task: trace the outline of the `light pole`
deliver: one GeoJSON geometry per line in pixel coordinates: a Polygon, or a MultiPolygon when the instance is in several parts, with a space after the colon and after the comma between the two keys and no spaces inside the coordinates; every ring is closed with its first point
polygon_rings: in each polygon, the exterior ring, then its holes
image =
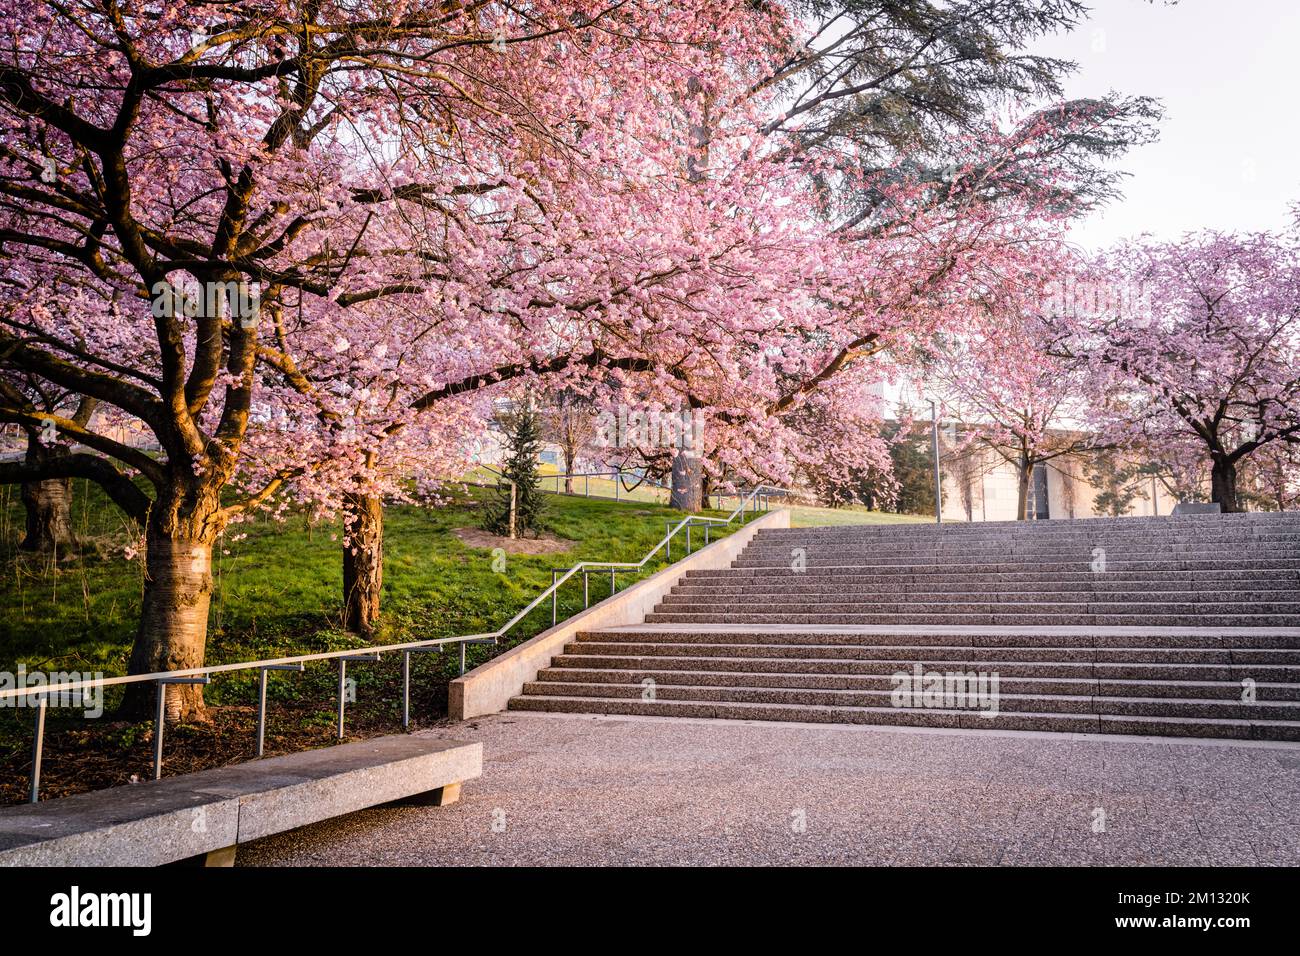
{"type": "Polygon", "coordinates": [[[935,500],[935,513],[937,526],[942,524],[941,511],[942,504],[938,430],[937,419],[937,409],[935,400],[931,399],[930,402],[932,414],[932,448],[934,475],[935,500]]]}

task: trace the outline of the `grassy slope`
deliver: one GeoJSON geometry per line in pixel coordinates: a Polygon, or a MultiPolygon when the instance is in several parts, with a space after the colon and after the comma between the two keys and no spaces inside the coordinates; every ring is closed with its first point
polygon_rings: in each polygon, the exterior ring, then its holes
{"type": "MultiPolygon", "coordinates": [[[[439,509],[392,505],[386,512],[384,614],[379,643],[480,632],[498,627],[550,583],[550,570],[582,560],[639,560],[663,535],[666,521],[681,517],[677,512],[649,503],[630,504],[550,496],[550,532],[574,543],[569,550],[547,556],[510,555],[504,574],[491,571],[491,552],[464,545],[450,533],[458,527],[476,527],[486,491],[469,487],[439,509]]],[[[122,555],[130,539],[110,505],[92,488],[88,494],[78,485],[74,522],[91,547],[56,564],[17,552],[22,516],[16,493],[0,499],[0,670],[24,661],[31,669],[93,668],[122,673],[140,600],[142,568],[122,555]]],[[[312,525],[301,515],[280,523],[264,519],[232,527],[214,557],[215,590],[210,621],[208,660],[220,662],[259,658],[290,651],[324,650],[358,643],[338,629],[341,574],[337,525],[312,525]]],[[[549,605],[520,626],[521,637],[537,631],[549,618],[549,605]]],[[[571,612],[581,606],[580,582],[561,597],[561,608],[571,612]]],[[[608,578],[592,584],[593,601],[608,594],[608,578]]],[[[656,559],[645,574],[663,565],[656,559]]],[[[631,579],[620,574],[620,589],[631,579]]]]}
{"type": "MultiPolygon", "coordinates": [[[[536,556],[510,555],[504,573],[494,573],[490,551],[464,546],[451,531],[478,525],[486,489],[458,488],[441,508],[389,507],[386,512],[384,612],[376,642],[385,643],[483,632],[501,625],[551,583],[551,571],[584,560],[638,561],[664,534],[665,523],[681,515],[658,504],[548,496],[550,532],[574,543],[566,552],[536,556]]],[[[0,670],[81,671],[124,673],[140,601],[141,565],[122,556],[132,539],[118,513],[95,488],[77,484],[73,519],[84,547],[56,563],[16,551],[22,530],[22,508],[15,488],[0,487],[0,670]]],[[[315,526],[299,514],[280,524],[263,518],[231,528],[214,557],[215,585],[206,659],[219,663],[366,646],[365,640],[339,630],[341,571],[337,522],[315,526]]],[[[52,711],[47,735],[46,796],[56,796],[121,783],[149,771],[149,725],[111,721],[116,694],[109,693],[110,720],[87,721],[76,711],[52,711]]],[[[219,676],[205,692],[213,718],[208,724],[179,727],[168,736],[168,773],[180,773],[252,757],[256,671],[219,676]]],[[[332,743],[337,672],[332,665],[311,665],[304,674],[274,675],[270,685],[269,754],[332,743]]],[[[348,707],[348,736],[391,733],[400,726],[400,654],[376,664],[354,664],[347,672],[357,680],[357,700],[348,707]]],[[[0,709],[0,804],[23,800],[30,748],[30,711],[0,709]]],[[[457,654],[417,656],[413,662],[413,709],[418,725],[445,715],[447,682],[457,673],[457,654]]],[[[551,623],[549,601],[518,626],[501,647],[470,647],[470,667],[537,633],[551,623]]],[[[860,523],[900,519],[862,511],[798,509],[795,524],[860,523]]],[[[581,608],[581,582],[577,578],[560,599],[561,618],[581,608]]],[[[592,577],[592,601],[608,596],[608,576],[592,577]]],[[[641,574],[648,575],[665,564],[660,555],[641,574]]],[[[634,578],[620,574],[620,590],[634,578]]]]}
{"type": "MultiPolygon", "coordinates": [[[[551,567],[567,567],[579,560],[639,560],[681,514],[651,502],[620,502],[549,495],[551,532],[574,543],[570,550],[552,555],[509,557],[504,575],[492,572],[490,551],[467,547],[450,533],[458,527],[477,527],[481,502],[491,493],[472,487],[457,491],[443,508],[391,506],[386,511],[384,619],[377,640],[392,642],[479,632],[499,626],[549,584],[551,567]]],[[[54,564],[16,551],[22,530],[22,510],[15,488],[0,487],[0,671],[22,662],[30,669],[97,669],[122,674],[133,634],[141,590],[141,562],[123,557],[130,538],[120,516],[95,487],[77,483],[73,520],[87,548],[54,564]]],[[[281,524],[264,518],[232,527],[213,558],[216,578],[209,636],[209,661],[225,662],[351,646],[360,642],[338,630],[341,575],[337,524],[313,525],[297,514],[281,524]]],[[[798,507],[792,517],[796,527],[927,520],[860,510],[798,507]]],[[[535,633],[550,615],[540,610],[519,629],[521,637],[535,633]]],[[[561,599],[561,610],[580,607],[580,585],[575,583],[561,599]]],[[[593,601],[608,594],[608,582],[593,580],[593,601]]],[[[657,558],[646,573],[664,564],[657,558]]]]}
{"type": "MultiPolygon", "coordinates": [[[[833,509],[814,507],[796,506],[792,508],[792,527],[813,527],[880,524],[933,523],[933,517],[872,511],[857,506],[833,509]]],[[[777,506],[777,500],[773,498],[773,507],[777,506]]]]}

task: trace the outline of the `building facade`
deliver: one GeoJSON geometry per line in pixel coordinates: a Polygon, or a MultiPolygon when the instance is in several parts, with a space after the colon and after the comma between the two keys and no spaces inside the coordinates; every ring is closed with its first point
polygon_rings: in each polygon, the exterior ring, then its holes
{"type": "MultiPolygon", "coordinates": [[[[942,460],[943,505],[941,514],[945,521],[1007,521],[1017,519],[1018,475],[1014,467],[992,451],[972,450],[960,460],[942,460]]],[[[1078,456],[1059,458],[1035,467],[1028,498],[1028,511],[1031,518],[1045,520],[1098,517],[1103,515],[1095,501],[1101,493],[1084,475],[1082,462],[1078,456]]],[[[1135,496],[1125,514],[1132,516],[1170,515],[1177,500],[1157,479],[1149,478],[1135,486],[1135,496]]]]}

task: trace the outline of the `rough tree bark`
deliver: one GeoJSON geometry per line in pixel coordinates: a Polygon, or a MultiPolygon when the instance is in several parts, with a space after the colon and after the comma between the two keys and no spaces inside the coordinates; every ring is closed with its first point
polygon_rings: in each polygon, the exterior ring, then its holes
{"type": "Polygon", "coordinates": [[[562,448],[564,459],[566,475],[564,485],[566,494],[571,495],[574,493],[574,487],[572,474],[576,463],[576,450],[567,445],[562,448]]]}
{"type": "Polygon", "coordinates": [[[1224,456],[1216,456],[1213,459],[1211,471],[1211,500],[1219,503],[1223,512],[1241,512],[1237,491],[1236,462],[1224,456]]]}
{"type": "Polygon", "coordinates": [[[703,461],[698,455],[679,450],[674,456],[672,463],[670,507],[689,513],[699,512],[702,508],[702,495],[703,461]]]}
{"type": "MultiPolygon", "coordinates": [[[[210,479],[187,480],[176,475],[151,508],[146,526],[145,575],[140,621],[129,667],[131,675],[201,667],[204,662],[209,607],[212,593],[212,547],[221,529],[218,498],[220,483],[210,479]]],[[[202,686],[177,684],[167,686],[166,716],[169,721],[205,719],[202,686]]],[[[129,684],[122,710],[132,716],[148,716],[157,702],[155,684],[129,684]]]]}
{"type": "Polygon", "coordinates": [[[1032,479],[1033,462],[1022,455],[1017,464],[1018,492],[1017,520],[1028,520],[1028,500],[1030,483],[1032,479]]]}
{"type": "MultiPolygon", "coordinates": [[[[54,553],[75,548],[76,542],[71,519],[72,479],[68,477],[58,477],[25,482],[21,483],[21,497],[25,510],[25,538],[20,544],[20,549],[42,553],[54,553]]],[[[40,431],[28,427],[25,460],[29,466],[44,470],[57,459],[66,459],[72,449],[60,442],[46,444],[41,440],[40,431]]],[[[84,427],[89,423],[97,404],[96,400],[83,397],[72,420],[78,425],[84,427]]]]}
{"type": "Polygon", "coordinates": [[[344,496],[344,541],[343,554],[344,626],[347,630],[361,634],[372,634],[376,626],[381,606],[383,567],[383,506],[380,497],[350,492],[344,496]]]}
{"type": "Polygon", "coordinates": [[[40,481],[25,483],[21,486],[21,497],[25,510],[25,536],[18,546],[23,550],[44,553],[61,553],[75,548],[76,543],[72,528],[70,512],[72,491],[72,479],[48,479],[40,481]]]}

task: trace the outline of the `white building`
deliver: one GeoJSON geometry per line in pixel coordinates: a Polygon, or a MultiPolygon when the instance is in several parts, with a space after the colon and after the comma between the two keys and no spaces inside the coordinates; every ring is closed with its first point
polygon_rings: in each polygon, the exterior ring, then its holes
{"type": "MultiPolygon", "coordinates": [[[[944,498],[942,518],[949,521],[1004,521],[1017,519],[1018,491],[1018,471],[991,449],[972,449],[963,460],[940,458],[944,498]]],[[[1029,515],[1039,519],[1095,518],[1101,514],[1094,502],[1101,492],[1084,477],[1082,456],[1063,456],[1035,467],[1029,491],[1029,515]]],[[[1126,514],[1134,516],[1170,515],[1177,500],[1157,479],[1149,478],[1136,487],[1137,493],[1126,514]]]]}

